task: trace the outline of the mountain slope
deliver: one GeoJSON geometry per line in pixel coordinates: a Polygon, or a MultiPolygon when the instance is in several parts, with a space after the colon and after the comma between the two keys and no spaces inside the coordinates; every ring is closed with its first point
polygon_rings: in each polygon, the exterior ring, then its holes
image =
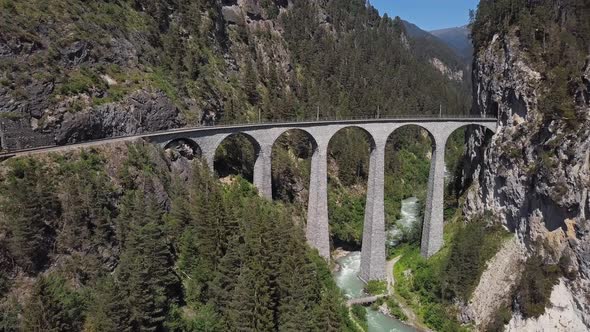
{"type": "Polygon", "coordinates": [[[450,47],[461,57],[470,61],[472,57],[473,53],[473,47],[470,38],[470,32],[468,26],[464,26],[460,27],[456,27],[437,30],[430,31],[431,34],[437,37],[444,42],[450,47]]]}
{"type": "MultiPolygon", "coordinates": [[[[460,82],[464,90],[471,90],[471,78],[469,74],[471,66],[471,58],[465,58],[460,56],[449,46],[442,40],[430,33],[421,29],[417,26],[407,21],[403,21],[405,29],[411,42],[411,49],[415,56],[428,63],[453,81],[460,82]]],[[[469,101],[470,95],[465,98],[469,101]]]]}
{"type": "Polygon", "coordinates": [[[225,121],[255,121],[260,113],[264,119],[290,118],[312,116],[319,106],[322,116],[369,116],[405,113],[435,113],[441,104],[449,113],[465,113],[468,109],[465,88],[440,73],[423,59],[405,49],[401,38],[402,26],[394,20],[382,17],[362,0],[339,0],[300,2],[277,0],[254,1],[174,0],[136,0],[104,1],[52,0],[3,1],[0,13],[0,108],[4,149],[64,143],[191,125],[219,123],[225,121]]]}

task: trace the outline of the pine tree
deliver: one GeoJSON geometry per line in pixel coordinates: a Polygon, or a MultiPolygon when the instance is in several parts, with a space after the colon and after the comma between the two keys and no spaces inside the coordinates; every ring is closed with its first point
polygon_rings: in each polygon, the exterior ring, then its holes
{"type": "Polygon", "coordinates": [[[229,246],[227,252],[220,261],[217,269],[214,273],[214,277],[209,284],[209,297],[216,307],[227,316],[230,309],[230,305],[240,272],[242,270],[243,260],[242,256],[245,250],[243,240],[240,236],[236,236],[228,240],[229,246]]]}
{"type": "Polygon", "coordinates": [[[257,89],[258,79],[253,65],[251,61],[246,61],[246,65],[244,71],[244,89],[248,97],[248,102],[252,105],[257,105],[260,97],[257,89]]]}
{"type": "Polygon", "coordinates": [[[162,230],[161,221],[161,214],[153,199],[142,194],[136,194],[132,211],[133,218],[131,222],[129,234],[117,273],[117,279],[127,295],[130,306],[130,320],[133,328],[148,331],[154,331],[161,327],[165,319],[169,303],[173,302],[178,293],[179,286],[178,279],[172,270],[173,262],[166,238],[162,230]]]}
{"type": "Polygon", "coordinates": [[[129,310],[129,305],[126,297],[121,287],[115,281],[111,275],[101,280],[100,280],[94,290],[94,295],[88,311],[84,326],[84,331],[93,332],[116,332],[120,331],[123,332],[132,331],[131,323],[129,319],[131,314],[129,310]]]}
{"type": "Polygon", "coordinates": [[[309,319],[309,313],[313,311],[317,304],[319,297],[320,286],[315,276],[313,263],[308,260],[303,237],[298,229],[289,220],[281,222],[280,227],[283,233],[280,237],[282,240],[282,249],[277,251],[283,253],[281,264],[278,272],[279,302],[278,313],[279,331],[312,330],[312,320],[309,319]]]}
{"type": "Polygon", "coordinates": [[[69,288],[63,278],[53,275],[39,277],[33,289],[30,300],[24,307],[22,315],[22,327],[24,331],[48,331],[52,332],[65,331],[78,331],[82,329],[83,313],[85,306],[82,297],[77,293],[69,288]]]}
{"type": "Polygon", "coordinates": [[[39,162],[32,158],[17,160],[13,165],[2,188],[3,195],[0,205],[2,212],[1,222],[8,231],[8,244],[11,254],[22,268],[28,272],[38,271],[46,261],[50,249],[51,233],[49,225],[54,225],[60,213],[60,205],[54,193],[54,187],[50,176],[39,162]]]}
{"type": "Polygon", "coordinates": [[[338,296],[335,296],[335,293],[326,291],[321,293],[321,298],[318,306],[314,314],[315,322],[315,331],[321,331],[334,332],[342,330],[342,320],[341,313],[343,309],[342,304],[339,300],[338,296]]]}

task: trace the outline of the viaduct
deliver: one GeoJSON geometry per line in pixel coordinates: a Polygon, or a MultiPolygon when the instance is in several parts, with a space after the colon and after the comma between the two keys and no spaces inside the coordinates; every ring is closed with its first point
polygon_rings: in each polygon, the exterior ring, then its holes
{"type": "Polygon", "coordinates": [[[462,118],[413,118],[346,120],[272,123],[205,127],[176,129],[146,134],[98,140],[65,146],[49,146],[0,154],[0,159],[33,153],[57,151],[70,148],[91,146],[112,142],[142,138],[163,148],[168,148],[180,143],[188,144],[194,148],[198,148],[211,169],[213,169],[215,153],[217,148],[225,138],[235,134],[244,134],[255,147],[256,157],[254,168],[254,184],[263,197],[272,199],[272,184],[271,163],[272,149],[275,142],[282,134],[290,130],[300,130],[307,134],[313,146],[311,165],[306,237],[309,244],[318,250],[325,259],[330,259],[330,249],[327,196],[327,154],[329,141],[337,132],[345,128],[356,127],[366,132],[370,140],[371,149],[362,245],[360,278],[364,281],[386,279],[386,257],[385,248],[386,238],[384,214],[384,193],[385,147],[388,137],[396,130],[404,126],[413,125],[423,128],[430,134],[433,147],[421,244],[421,252],[423,256],[428,257],[436,253],[443,245],[443,212],[445,164],[444,157],[447,139],[456,130],[467,125],[476,125],[495,132],[498,121],[494,118],[478,117],[462,118]]]}
{"type": "Polygon", "coordinates": [[[386,236],[384,216],[384,195],[385,147],[388,137],[398,128],[409,125],[416,125],[426,130],[430,134],[433,148],[421,245],[421,254],[427,258],[437,252],[443,246],[443,211],[444,177],[445,170],[444,157],[447,139],[455,130],[468,125],[477,125],[495,132],[497,123],[496,118],[409,118],[398,119],[348,120],[261,124],[183,129],[143,135],[141,137],[164,148],[168,148],[178,143],[183,143],[199,148],[209,167],[213,169],[215,151],[225,138],[235,134],[244,134],[255,147],[256,157],[253,182],[263,197],[272,199],[271,157],[274,143],[284,133],[290,130],[300,130],[307,134],[313,146],[313,154],[311,160],[310,183],[306,235],[308,243],[319,251],[320,255],[329,260],[330,255],[327,194],[327,154],[329,141],[337,132],[345,128],[355,127],[365,131],[370,139],[371,148],[361,256],[361,269],[359,277],[364,281],[386,279],[386,255],[385,250],[386,236]]]}

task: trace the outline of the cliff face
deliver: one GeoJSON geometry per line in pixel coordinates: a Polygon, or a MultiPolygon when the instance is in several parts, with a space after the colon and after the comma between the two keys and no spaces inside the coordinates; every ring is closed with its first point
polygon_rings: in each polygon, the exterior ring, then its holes
{"type": "MultiPolygon", "coordinates": [[[[493,290],[511,306],[515,312],[507,330],[516,330],[526,328],[536,330],[553,328],[564,331],[590,327],[590,100],[588,43],[579,51],[586,54],[586,61],[581,66],[573,60],[572,74],[564,83],[565,96],[559,105],[572,104],[572,111],[559,113],[560,108],[548,109],[551,98],[562,87],[553,80],[555,67],[535,54],[535,48],[526,43],[524,22],[510,25],[479,44],[475,54],[473,71],[474,87],[474,109],[476,113],[497,115],[500,129],[489,144],[482,144],[483,140],[470,141],[468,151],[470,157],[465,177],[475,179],[466,193],[464,212],[469,216],[485,211],[514,232],[527,257],[539,254],[546,266],[569,260],[567,277],[561,276],[552,293],[544,314],[537,319],[522,317],[518,308],[518,279],[500,289],[493,290]],[[559,324],[549,326],[550,320],[559,324]]],[[[497,301],[486,305],[487,310],[479,311],[474,320],[481,325],[491,320],[495,311],[503,305],[497,301]]],[[[469,307],[479,309],[485,297],[477,293],[491,290],[480,284],[469,307]]],[[[546,38],[552,40],[543,42],[559,44],[563,42],[545,26],[546,38]]],[[[563,18],[573,14],[562,9],[555,17],[557,22],[567,22],[563,18]]],[[[569,28],[562,23],[556,23],[564,32],[569,28]]],[[[514,274],[521,274],[522,269],[514,269],[514,274]]],[[[503,267],[489,265],[489,269],[503,267]]]]}
{"type": "MultiPolygon", "coordinates": [[[[0,127],[3,149],[19,149],[36,146],[68,143],[113,136],[127,135],[213,121],[238,101],[228,100],[241,92],[238,84],[232,85],[248,62],[259,63],[259,70],[266,69],[271,60],[278,64],[277,77],[288,82],[287,68],[290,60],[284,41],[268,40],[268,36],[279,35],[278,28],[258,1],[218,1],[148,0],[109,2],[57,1],[40,5],[32,1],[7,2],[0,15],[0,127]],[[252,59],[247,45],[261,60],[252,59]]],[[[284,11],[288,1],[267,1],[267,7],[284,11]]]]}

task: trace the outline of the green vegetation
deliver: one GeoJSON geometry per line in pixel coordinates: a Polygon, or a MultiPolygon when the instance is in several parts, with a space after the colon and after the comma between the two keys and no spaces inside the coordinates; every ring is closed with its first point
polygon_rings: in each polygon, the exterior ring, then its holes
{"type": "Polygon", "coordinates": [[[86,151],[64,155],[49,156],[44,159],[24,158],[10,160],[5,164],[0,193],[0,232],[6,235],[0,239],[1,253],[33,282],[29,298],[17,297],[30,283],[12,282],[17,273],[0,274],[0,291],[4,294],[0,303],[0,325],[5,332],[23,329],[109,331],[138,330],[179,331],[275,330],[300,328],[325,331],[353,331],[355,325],[350,321],[347,308],[324,260],[306,246],[301,227],[293,222],[291,210],[296,207],[274,204],[260,198],[249,183],[239,177],[232,185],[224,187],[196,160],[186,183],[172,172],[162,154],[150,145],[134,144],[108,152],[86,151]],[[106,158],[112,153],[123,158],[106,158]]]}
{"type": "Polygon", "coordinates": [[[367,286],[366,284],[365,291],[368,293],[372,295],[379,295],[386,294],[387,292],[387,284],[385,281],[371,280],[372,281],[368,281],[367,286]]]}
{"type": "MultiPolygon", "coordinates": [[[[331,0],[321,4],[297,2],[287,10],[280,10],[276,1],[260,0],[261,18],[273,20],[285,30],[279,35],[263,29],[227,24],[222,15],[222,2],[208,0],[129,0],[113,1],[55,0],[50,2],[39,0],[0,0],[0,29],[8,36],[4,39],[17,41],[31,50],[27,56],[0,60],[1,84],[8,86],[11,94],[27,96],[27,87],[34,83],[53,82],[56,88],[52,93],[56,102],[64,95],[91,94],[93,105],[119,101],[140,88],[159,88],[182,109],[189,123],[198,123],[202,111],[216,113],[216,122],[256,120],[260,111],[261,119],[310,118],[315,116],[319,107],[321,117],[350,116],[382,116],[413,113],[435,114],[441,105],[446,112],[456,114],[467,113],[469,106],[469,91],[463,82],[451,82],[428,63],[431,47],[407,50],[403,45],[401,35],[406,33],[400,20],[379,16],[374,8],[366,5],[364,0],[331,0]],[[326,33],[324,22],[317,19],[319,11],[328,17],[335,33],[326,33]],[[103,74],[114,78],[117,84],[106,84],[103,74]]],[[[448,55],[442,57],[454,66],[457,60],[448,55]]]]}
{"type": "Polygon", "coordinates": [[[84,67],[79,70],[77,70],[70,72],[64,83],[60,88],[60,93],[64,95],[75,95],[83,93],[89,93],[93,89],[102,89],[106,88],[106,83],[91,69],[87,67],[84,67]]]}
{"type": "Polygon", "coordinates": [[[335,242],[359,246],[362,240],[362,235],[364,222],[365,192],[356,193],[343,187],[336,187],[330,186],[328,201],[330,228],[331,234],[335,242]]]}
{"type": "Polygon", "coordinates": [[[449,246],[450,250],[448,257],[445,263],[441,279],[441,293],[444,299],[451,300],[455,298],[459,298],[465,301],[469,299],[478,282],[481,275],[486,267],[487,261],[493,257],[501,247],[505,238],[510,234],[498,225],[487,225],[481,220],[473,220],[465,224],[460,226],[453,237],[449,246]]]}
{"type": "Polygon", "coordinates": [[[83,315],[86,305],[81,294],[73,289],[73,287],[66,285],[66,280],[59,276],[53,275],[40,276],[33,288],[30,301],[23,307],[22,329],[30,331],[38,329],[48,328],[53,330],[74,331],[82,330],[83,315]]]}
{"type": "MultiPolygon", "coordinates": [[[[350,129],[336,134],[330,145],[330,155],[337,167],[337,174],[330,173],[329,192],[329,206],[331,231],[335,242],[360,247],[364,217],[364,206],[366,198],[366,183],[368,175],[368,161],[370,150],[369,140],[361,130],[355,129],[350,129]]],[[[399,218],[401,210],[401,201],[415,195],[422,203],[425,199],[430,166],[429,154],[432,150],[430,139],[426,132],[413,125],[396,130],[387,141],[385,156],[385,212],[387,225],[392,227],[399,218]]],[[[401,226],[402,232],[397,242],[416,243],[420,241],[421,224],[413,228],[407,229],[401,226]]]]}
{"type": "Polygon", "coordinates": [[[217,149],[215,156],[214,166],[217,173],[221,178],[232,174],[240,175],[246,179],[252,181],[253,177],[254,165],[256,157],[256,151],[251,141],[249,141],[245,135],[240,134],[236,135],[233,135],[224,140],[217,149]]]}
{"type": "Polygon", "coordinates": [[[527,259],[521,281],[517,288],[516,297],[521,312],[525,318],[531,317],[536,318],[543,314],[550,301],[550,296],[554,285],[558,282],[558,278],[562,276],[563,272],[558,264],[546,264],[541,256],[537,254],[527,259]]]}
{"type": "Polygon", "coordinates": [[[389,297],[386,301],[387,306],[391,315],[398,319],[398,320],[405,321],[407,320],[407,317],[401,308],[399,304],[393,297],[389,297]]]}
{"type": "Polygon", "coordinates": [[[368,331],[367,311],[365,307],[357,304],[358,305],[353,305],[350,310],[353,317],[358,324],[362,327],[364,331],[368,331]]]}
{"type": "Polygon", "coordinates": [[[454,309],[452,305],[456,299],[467,301],[485,268],[485,264],[500,248],[508,233],[499,227],[493,226],[488,226],[482,221],[475,220],[466,224],[459,222],[447,224],[445,228],[445,246],[438,254],[427,260],[422,257],[418,247],[406,246],[397,249],[397,254],[403,255],[395,265],[394,274],[396,281],[395,290],[414,310],[418,315],[429,327],[439,331],[459,331],[465,328],[456,321],[454,309]]]}
{"type": "Polygon", "coordinates": [[[509,306],[503,306],[493,314],[493,318],[491,322],[486,326],[486,330],[492,332],[501,332],[505,330],[505,325],[509,323],[512,318],[513,312],[512,314],[512,309],[511,305],[509,306]]]}
{"type": "Polygon", "coordinates": [[[306,134],[300,131],[293,130],[279,137],[273,148],[272,155],[272,169],[274,198],[288,203],[292,203],[304,205],[307,203],[307,197],[303,197],[304,189],[309,189],[310,179],[311,156],[313,152],[312,144],[306,134]]]}

